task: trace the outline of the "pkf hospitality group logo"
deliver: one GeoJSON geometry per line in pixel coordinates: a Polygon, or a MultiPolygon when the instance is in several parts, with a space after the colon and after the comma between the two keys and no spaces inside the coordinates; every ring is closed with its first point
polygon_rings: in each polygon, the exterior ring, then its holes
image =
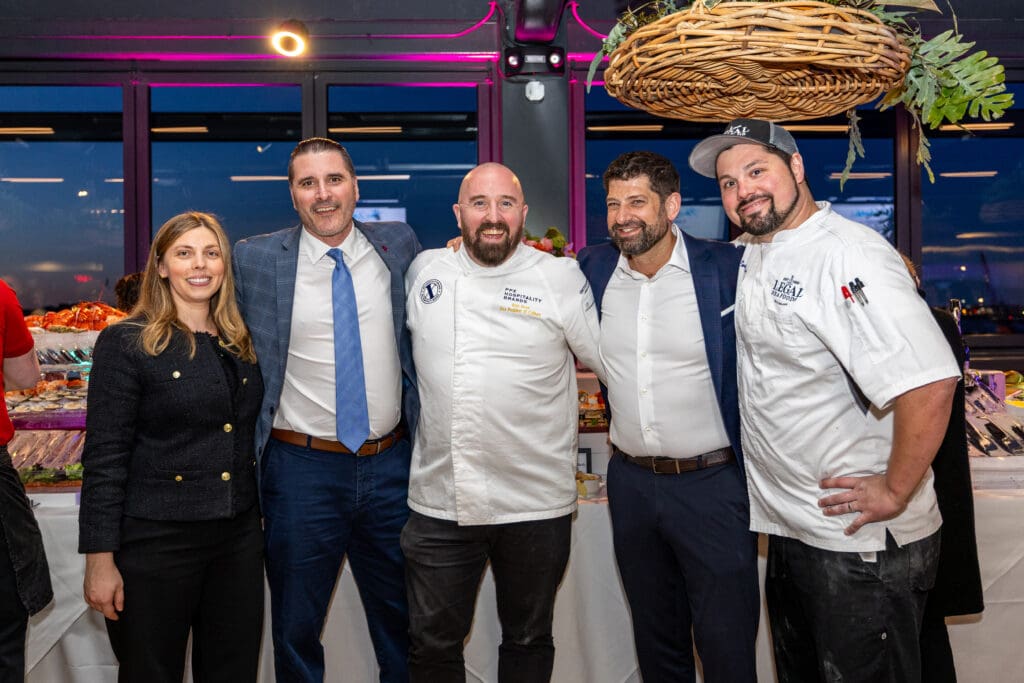
{"type": "Polygon", "coordinates": [[[421,287],[419,294],[421,301],[426,304],[430,304],[436,302],[441,296],[443,289],[442,283],[437,279],[431,279],[424,283],[421,287]]]}

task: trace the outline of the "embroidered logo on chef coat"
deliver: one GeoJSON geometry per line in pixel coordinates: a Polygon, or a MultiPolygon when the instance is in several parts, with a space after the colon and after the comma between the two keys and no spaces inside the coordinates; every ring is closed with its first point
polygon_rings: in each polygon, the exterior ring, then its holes
{"type": "Polygon", "coordinates": [[[803,295],[804,289],[801,285],[800,281],[796,280],[795,276],[791,276],[780,280],[776,280],[772,288],[772,296],[778,304],[785,305],[794,302],[803,295]]]}
{"type": "Polygon", "coordinates": [[[441,296],[443,289],[442,283],[437,279],[430,279],[421,286],[419,297],[423,303],[428,304],[436,302],[441,296]]]}
{"type": "Polygon", "coordinates": [[[541,313],[533,309],[533,304],[542,302],[543,298],[521,292],[513,287],[505,287],[502,297],[503,303],[499,308],[502,312],[506,312],[529,315],[533,317],[541,317],[541,313]]]}

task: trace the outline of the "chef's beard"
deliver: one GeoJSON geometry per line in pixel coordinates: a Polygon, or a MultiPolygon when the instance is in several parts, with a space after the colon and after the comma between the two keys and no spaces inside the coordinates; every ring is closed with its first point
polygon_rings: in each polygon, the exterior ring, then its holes
{"type": "Polygon", "coordinates": [[[463,242],[468,251],[478,263],[487,266],[497,266],[504,262],[514,251],[521,239],[522,231],[522,225],[513,233],[506,222],[502,221],[483,222],[474,230],[462,229],[463,242]],[[502,229],[505,233],[505,239],[498,242],[486,242],[480,239],[480,232],[491,229],[502,229]]]}

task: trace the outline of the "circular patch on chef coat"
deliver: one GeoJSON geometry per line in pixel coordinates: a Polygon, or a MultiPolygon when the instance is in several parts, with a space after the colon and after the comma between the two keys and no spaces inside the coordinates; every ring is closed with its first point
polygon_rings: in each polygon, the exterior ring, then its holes
{"type": "Polygon", "coordinates": [[[426,304],[430,304],[436,302],[441,296],[443,289],[442,283],[437,279],[431,279],[424,283],[421,288],[419,295],[422,302],[426,304]]]}

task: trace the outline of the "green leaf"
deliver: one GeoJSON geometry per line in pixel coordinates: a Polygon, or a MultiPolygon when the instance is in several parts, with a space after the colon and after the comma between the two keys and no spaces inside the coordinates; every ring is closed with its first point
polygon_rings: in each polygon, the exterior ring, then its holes
{"type": "Polygon", "coordinates": [[[865,152],[861,135],[859,129],[859,117],[854,109],[847,110],[847,116],[849,124],[849,138],[848,151],[844,167],[840,177],[840,191],[842,191],[848,178],[857,157],[864,158],[865,152]]]}
{"type": "Polygon", "coordinates": [[[606,56],[603,50],[596,53],[589,67],[586,79],[586,93],[589,94],[591,86],[599,66],[606,56]]]}

